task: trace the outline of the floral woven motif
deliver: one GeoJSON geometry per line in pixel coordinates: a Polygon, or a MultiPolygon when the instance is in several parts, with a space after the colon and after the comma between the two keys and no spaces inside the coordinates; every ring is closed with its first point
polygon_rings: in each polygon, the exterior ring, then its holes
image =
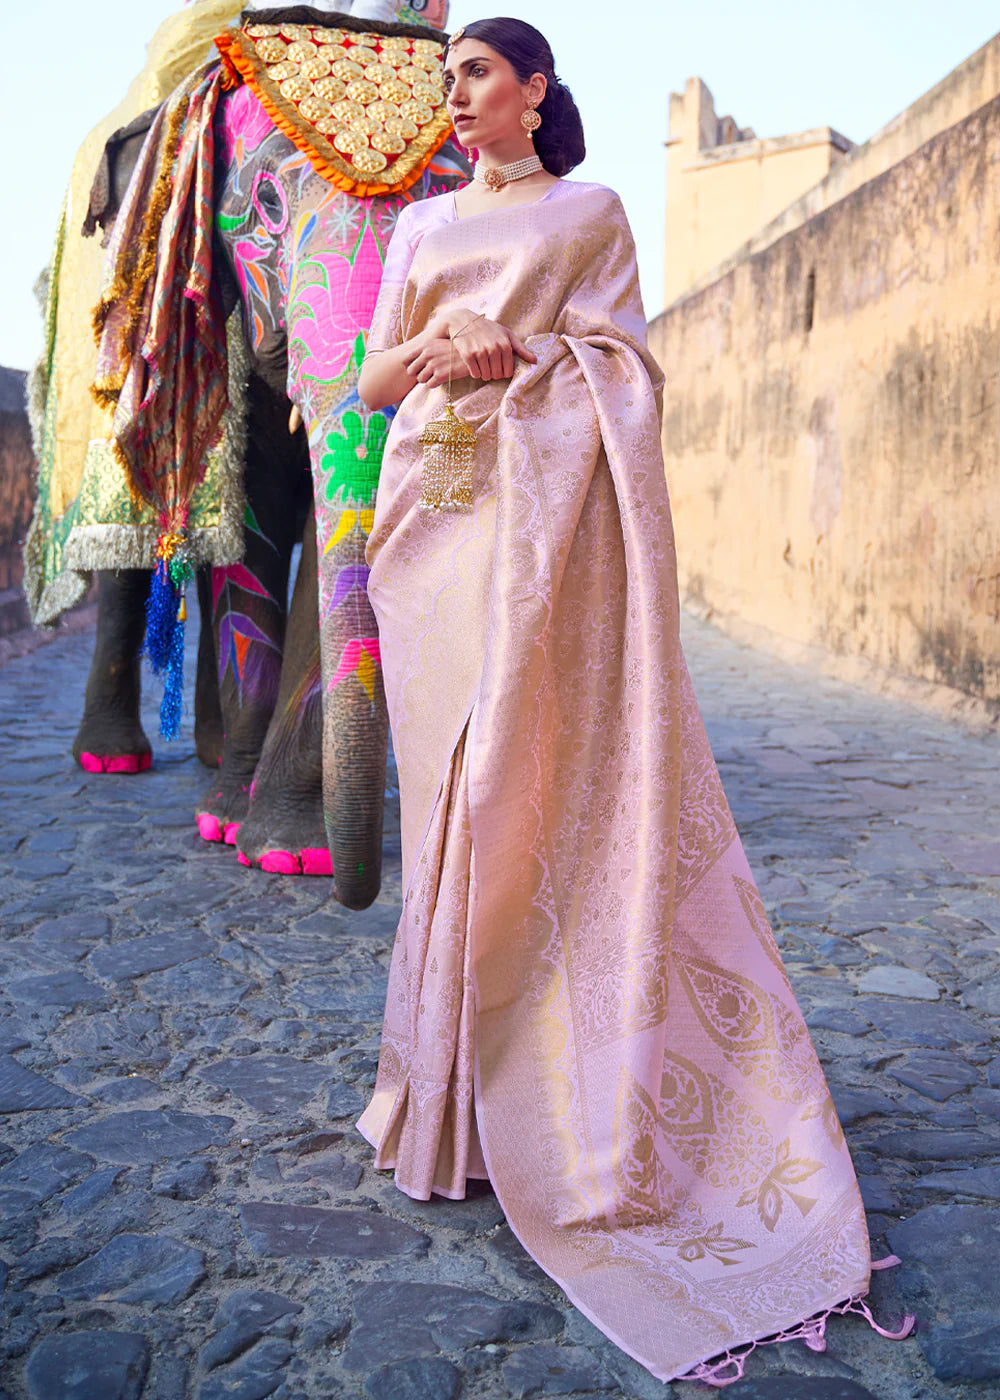
{"type": "Polygon", "coordinates": [[[228,31],[216,40],[230,83],[246,82],[278,127],[303,151],[321,176],[348,193],[364,196],[401,192],[415,182],[453,130],[446,110],[443,82],[443,44],[436,39],[307,24],[247,23],[242,29],[228,31]]]}

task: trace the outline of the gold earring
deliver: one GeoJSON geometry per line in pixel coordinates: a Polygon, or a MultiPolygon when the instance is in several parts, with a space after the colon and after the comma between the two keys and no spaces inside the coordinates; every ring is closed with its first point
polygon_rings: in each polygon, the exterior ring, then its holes
{"type": "Polygon", "coordinates": [[[520,119],[523,126],[529,139],[533,139],[534,134],[540,127],[542,123],[542,118],[536,110],[534,104],[530,104],[528,108],[522,113],[520,119]]]}

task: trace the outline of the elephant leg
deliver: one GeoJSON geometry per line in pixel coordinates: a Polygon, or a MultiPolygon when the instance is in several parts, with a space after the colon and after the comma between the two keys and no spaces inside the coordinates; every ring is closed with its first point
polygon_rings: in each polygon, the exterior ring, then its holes
{"type": "Polygon", "coordinates": [[[322,770],[322,694],[320,676],[317,557],[314,516],[310,510],[303,537],[303,549],[290,609],[278,701],[253,782],[249,812],[240,828],[236,843],[240,862],[274,872],[292,874],[332,875],[332,868],[323,815],[322,770]]]}
{"type": "Polygon", "coordinates": [[[196,581],[199,610],[199,641],[196,676],[194,718],[194,736],[197,756],[205,766],[215,769],[221,766],[224,728],[221,706],[213,625],[211,571],[202,567],[197,573],[196,581]]]}
{"type": "Polygon", "coordinates": [[[204,794],[195,814],[199,830],[204,839],[232,843],[248,810],[251,784],[278,698],[285,635],[289,565],[304,493],[310,488],[303,449],[289,439],[287,428],[289,403],[255,376],[251,384],[246,471],[248,508],[246,520],[244,557],[241,563],[212,570],[211,601],[223,728],[222,757],[218,777],[204,794]]]}
{"type": "Polygon", "coordinates": [[[145,627],[145,607],[151,575],[147,570],[99,571],[98,576],[98,614],[95,647],[86,688],[84,714],[72,747],[72,754],[84,769],[91,772],[135,773],[150,768],[152,748],[140,722],[140,658],[145,627]]]}

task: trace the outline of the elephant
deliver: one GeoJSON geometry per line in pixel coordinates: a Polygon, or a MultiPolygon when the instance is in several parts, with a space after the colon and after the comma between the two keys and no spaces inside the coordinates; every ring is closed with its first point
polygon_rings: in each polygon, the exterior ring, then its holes
{"type": "MultiPolygon", "coordinates": [[[[252,369],[248,393],[247,504],[244,559],[212,569],[197,580],[202,615],[213,623],[201,636],[195,691],[195,732],[198,757],[219,770],[197,807],[200,834],[236,845],[240,861],[273,870],[334,875],[334,897],[350,907],[364,907],[378,893],[387,726],[375,623],[366,595],[364,553],[390,411],[369,414],[356,394],[357,375],[394,219],[404,202],[458,187],[470,176],[464,153],[451,139],[441,146],[415,183],[405,190],[359,196],[332,185],[270,117],[249,86],[240,85],[220,95],[215,115],[213,280],[227,309],[241,305],[252,369]],[[285,610],[290,551],[304,523],[303,552],[291,609],[285,610]],[[303,426],[289,432],[289,406],[297,408],[303,426]]],[[[142,767],[150,748],[138,722],[138,647],[148,575],[124,569],[100,576],[98,635],[75,754],[133,754],[142,767]]],[[[404,7],[362,0],[350,16],[317,9],[260,12],[260,21],[336,23],[363,33],[373,14],[385,33],[407,32],[393,20],[444,23],[446,0],[404,7]]],[[[120,153],[119,184],[135,153],[120,153]]]]}

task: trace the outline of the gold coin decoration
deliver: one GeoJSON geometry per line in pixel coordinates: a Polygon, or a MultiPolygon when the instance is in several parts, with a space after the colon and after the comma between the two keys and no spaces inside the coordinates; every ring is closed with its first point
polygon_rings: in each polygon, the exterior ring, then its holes
{"type": "Polygon", "coordinates": [[[438,89],[422,83],[416,83],[412,89],[412,96],[414,100],[432,108],[437,105],[438,97],[438,89]]]}
{"type": "Polygon", "coordinates": [[[312,94],[312,88],[308,80],[299,75],[285,80],[278,86],[283,97],[292,102],[297,104],[312,94]]]}
{"type": "Polygon", "coordinates": [[[388,164],[388,159],[386,155],[367,146],[365,149],[356,151],[352,157],[352,164],[363,174],[369,175],[378,173],[386,168],[388,164]]]}
{"type": "Polygon", "coordinates": [[[274,81],[279,84],[284,80],[295,77],[299,74],[299,69],[297,65],[293,63],[283,61],[272,65],[268,69],[268,76],[274,81]]]}
{"type": "Polygon", "coordinates": [[[415,100],[401,102],[400,107],[401,116],[409,119],[419,127],[423,126],[432,120],[434,113],[432,108],[415,100]]]}
{"type": "MultiPolygon", "coordinates": [[[[430,122],[443,116],[442,46],[437,40],[352,32],[337,26],[291,24],[249,24],[241,32],[247,52],[252,42],[258,63],[266,66],[265,78],[310,127],[329,142],[346,162],[337,168],[358,178],[360,185],[392,166],[385,178],[391,189],[399,178],[397,162],[430,122]]],[[[440,125],[431,129],[440,137],[440,125]]]]}
{"type": "Polygon", "coordinates": [[[389,155],[401,154],[406,148],[406,142],[403,138],[391,134],[386,130],[379,130],[371,135],[371,144],[374,149],[389,155]]]}
{"type": "Polygon", "coordinates": [[[353,130],[349,128],[341,128],[336,131],[333,137],[333,145],[343,154],[352,156],[357,152],[368,147],[367,137],[362,133],[353,130]]]}
{"type": "Polygon", "coordinates": [[[385,82],[395,81],[398,70],[390,64],[380,63],[367,68],[364,75],[367,80],[380,85],[385,82]]]}
{"type": "Polygon", "coordinates": [[[365,108],[359,103],[348,100],[340,100],[332,107],[332,115],[342,126],[351,125],[354,120],[365,117],[365,108]]]}
{"type": "Polygon", "coordinates": [[[373,84],[361,79],[357,79],[349,84],[347,88],[347,96],[348,100],[361,103],[366,105],[378,99],[380,95],[380,89],[373,84]]]}
{"type": "Polygon", "coordinates": [[[299,112],[307,121],[315,122],[329,115],[331,111],[331,104],[317,96],[310,94],[301,100],[299,104],[299,112]]]}
{"type": "Polygon", "coordinates": [[[383,100],[395,103],[401,103],[411,99],[411,89],[407,84],[398,80],[392,80],[379,85],[378,93],[383,100]]]}
{"type": "Polygon", "coordinates": [[[301,71],[303,76],[313,83],[330,74],[330,64],[324,58],[317,56],[309,59],[301,65],[301,71]]]}
{"type": "Polygon", "coordinates": [[[346,58],[341,58],[333,63],[331,73],[346,83],[363,78],[365,70],[359,65],[346,58]]]}
{"type": "Polygon", "coordinates": [[[312,85],[313,93],[320,99],[333,103],[341,101],[344,97],[346,90],[346,84],[331,76],[314,81],[312,85]]]}
{"type": "Polygon", "coordinates": [[[401,138],[405,141],[411,140],[418,135],[419,129],[415,122],[401,116],[387,118],[384,123],[385,130],[388,134],[401,138]]]}
{"type": "Polygon", "coordinates": [[[268,64],[282,62],[285,58],[287,47],[279,37],[266,37],[257,44],[257,52],[262,61],[268,64]]]}
{"type": "Polygon", "coordinates": [[[318,47],[310,40],[298,40],[288,45],[285,57],[288,61],[303,64],[316,56],[318,47]]]}
{"type": "Polygon", "coordinates": [[[380,99],[368,105],[366,112],[369,117],[384,126],[388,120],[399,116],[399,110],[397,105],[380,99]]]}

